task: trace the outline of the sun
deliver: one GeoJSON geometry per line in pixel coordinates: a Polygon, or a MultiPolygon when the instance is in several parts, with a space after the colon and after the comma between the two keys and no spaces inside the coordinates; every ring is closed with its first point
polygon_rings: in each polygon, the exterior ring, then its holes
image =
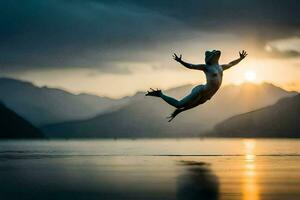
{"type": "Polygon", "coordinates": [[[245,81],[250,82],[255,82],[256,80],[256,73],[254,71],[250,70],[249,70],[244,73],[244,77],[245,81]]]}

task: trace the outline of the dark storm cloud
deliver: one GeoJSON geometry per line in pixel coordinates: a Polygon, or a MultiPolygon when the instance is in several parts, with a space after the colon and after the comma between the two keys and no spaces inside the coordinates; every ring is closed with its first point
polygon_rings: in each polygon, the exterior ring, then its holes
{"type": "Polygon", "coordinates": [[[0,37],[0,61],[2,68],[5,67],[12,69],[50,67],[91,67],[100,62],[109,62],[122,59],[130,49],[137,45],[145,45],[150,42],[155,42],[153,38],[161,37],[160,32],[155,33],[155,29],[164,33],[169,31],[167,27],[175,23],[169,18],[142,8],[131,6],[124,7],[117,5],[110,5],[99,2],[89,1],[32,1],[1,1],[0,5],[1,19],[0,24],[1,28],[0,37]]]}
{"type": "Polygon", "coordinates": [[[147,56],[134,57],[135,53],[139,55],[143,51],[153,47],[160,46],[179,37],[180,33],[187,33],[191,31],[200,31],[229,32],[235,34],[241,34],[250,32],[263,40],[298,35],[300,24],[298,10],[300,2],[295,0],[277,1],[246,0],[242,1],[227,0],[213,1],[200,1],[192,0],[188,1],[170,0],[155,1],[137,0],[119,1],[101,0],[25,0],[0,1],[0,69],[9,71],[42,68],[79,67],[96,67],[106,72],[128,72],[114,64],[114,62],[128,61],[136,59],[147,60],[147,56]]]}
{"type": "MultiPolygon", "coordinates": [[[[285,1],[277,0],[244,0],[240,1],[232,0],[219,0],[213,1],[205,0],[190,0],[186,1],[178,0],[165,0],[159,1],[139,0],[127,0],[126,5],[135,5],[149,9],[156,12],[162,13],[166,16],[168,16],[181,22],[193,29],[200,30],[206,29],[204,30],[220,31],[224,30],[233,32],[245,32],[252,31],[256,33],[260,36],[279,37],[285,36],[287,34],[295,33],[299,34],[299,28],[300,24],[299,15],[299,10],[300,2],[297,0],[289,0],[285,1]]],[[[121,0],[111,2],[110,5],[122,4],[126,4],[121,0]]],[[[106,0],[104,2],[110,2],[112,1],[106,0]]]]}

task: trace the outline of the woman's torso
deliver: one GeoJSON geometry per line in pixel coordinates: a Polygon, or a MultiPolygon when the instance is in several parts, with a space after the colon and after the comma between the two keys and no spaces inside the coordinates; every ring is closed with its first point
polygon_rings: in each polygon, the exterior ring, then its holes
{"type": "Polygon", "coordinates": [[[205,88],[207,93],[211,95],[211,96],[215,94],[216,92],[220,87],[222,83],[223,71],[222,67],[219,65],[207,65],[205,70],[204,72],[206,76],[206,83],[205,88]]]}

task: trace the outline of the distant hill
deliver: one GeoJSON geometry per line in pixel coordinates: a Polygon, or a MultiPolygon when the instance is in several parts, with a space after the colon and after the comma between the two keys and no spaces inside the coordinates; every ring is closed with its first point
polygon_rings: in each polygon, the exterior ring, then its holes
{"type": "MultiPolygon", "coordinates": [[[[99,115],[93,118],[86,120],[80,120],[43,126],[42,130],[50,137],[76,138],[95,137],[184,137],[197,136],[211,130],[218,123],[234,115],[246,112],[272,104],[283,97],[294,95],[294,93],[288,92],[271,84],[266,83],[261,85],[249,84],[245,84],[237,86],[234,85],[221,88],[217,95],[208,102],[194,109],[181,114],[170,123],[165,119],[174,109],[158,98],[150,97],[145,97],[143,93],[139,93],[132,97],[130,103],[118,110],[105,114],[99,115]]],[[[166,91],[166,93],[177,97],[181,97],[189,93],[192,88],[191,84],[166,91]]]]}
{"type": "Polygon", "coordinates": [[[285,137],[300,138],[300,93],[297,96],[285,98],[280,100],[275,104],[267,107],[243,114],[235,116],[231,118],[226,120],[215,127],[213,135],[217,136],[228,137],[285,137]]]}
{"type": "Polygon", "coordinates": [[[85,119],[107,111],[110,111],[123,105],[127,102],[128,98],[118,99],[118,100],[86,94],[82,94],[76,95],[59,89],[44,87],[38,87],[29,82],[22,81],[8,78],[0,78],[0,100],[11,109],[35,125],[39,126],[46,124],[78,119],[85,119]]]}
{"type": "Polygon", "coordinates": [[[9,109],[4,105],[0,102],[0,139],[23,139],[40,138],[44,138],[43,134],[36,128],[26,120],[19,116],[14,112],[9,109]]]}

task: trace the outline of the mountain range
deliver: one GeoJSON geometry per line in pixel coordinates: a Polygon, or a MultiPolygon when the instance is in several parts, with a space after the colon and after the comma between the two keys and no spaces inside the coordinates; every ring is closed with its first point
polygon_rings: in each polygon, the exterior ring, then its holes
{"type": "Polygon", "coordinates": [[[39,87],[29,82],[8,78],[0,78],[0,100],[8,107],[32,123],[37,126],[71,120],[84,119],[106,112],[110,112],[127,103],[128,98],[114,99],[87,94],[80,94],[76,95],[61,89],[43,87],[39,87]]]}
{"type": "MultiPolygon", "coordinates": [[[[211,100],[196,108],[185,112],[181,114],[170,123],[165,119],[174,109],[158,98],[152,97],[145,97],[143,93],[138,93],[132,97],[128,103],[120,108],[108,113],[100,114],[91,118],[83,120],[74,120],[67,122],[51,124],[41,127],[45,134],[50,137],[67,138],[88,138],[99,137],[103,138],[108,137],[134,137],[185,137],[198,136],[212,130],[215,125],[230,117],[274,104],[281,98],[295,95],[295,93],[286,91],[269,83],[255,84],[246,83],[241,85],[231,85],[223,87],[220,90],[211,100]]],[[[167,94],[177,97],[182,97],[188,93],[192,88],[191,84],[190,85],[174,88],[166,91],[167,94]]]]}
{"type": "Polygon", "coordinates": [[[239,115],[232,117],[217,125],[216,126],[210,136],[233,137],[295,137],[300,138],[300,93],[297,96],[284,98],[279,100],[276,104],[263,108],[239,115]]]}
{"type": "Polygon", "coordinates": [[[4,104],[0,103],[0,139],[17,139],[15,138],[22,139],[23,139],[44,138],[43,134],[40,131],[40,130],[35,127],[27,121],[5,106],[4,104]]]}

